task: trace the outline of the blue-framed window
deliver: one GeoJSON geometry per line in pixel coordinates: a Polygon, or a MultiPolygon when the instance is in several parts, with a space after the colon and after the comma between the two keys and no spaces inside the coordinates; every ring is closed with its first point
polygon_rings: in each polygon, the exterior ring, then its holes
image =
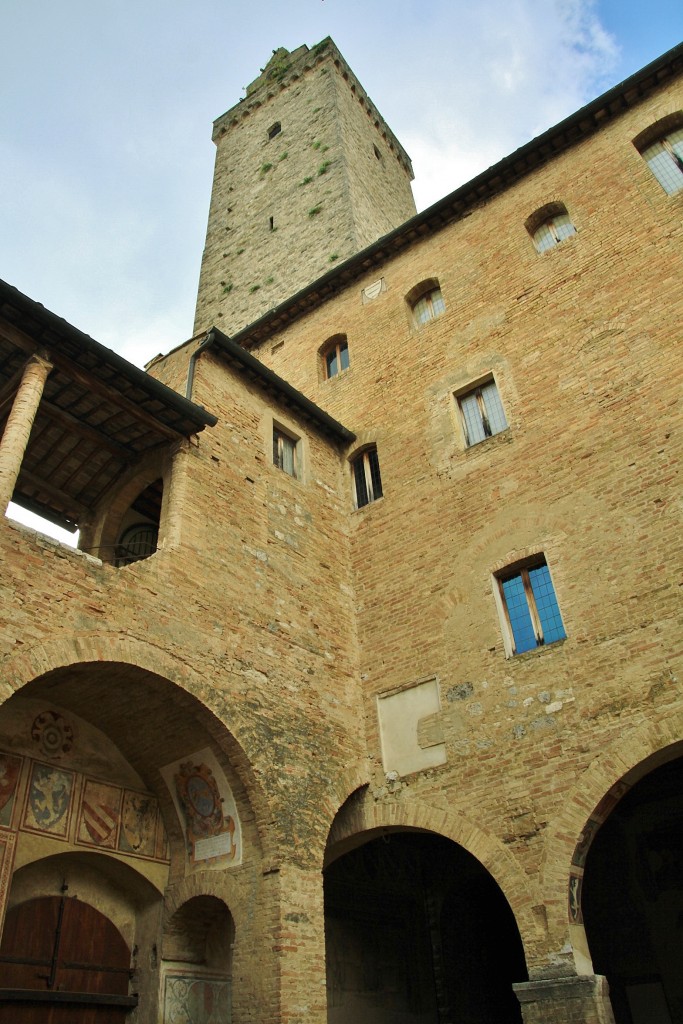
{"type": "Polygon", "coordinates": [[[497,579],[510,643],[510,654],[519,654],[564,639],[566,635],[548,566],[544,558],[540,557],[527,565],[509,573],[505,572],[498,575],[497,579]]]}

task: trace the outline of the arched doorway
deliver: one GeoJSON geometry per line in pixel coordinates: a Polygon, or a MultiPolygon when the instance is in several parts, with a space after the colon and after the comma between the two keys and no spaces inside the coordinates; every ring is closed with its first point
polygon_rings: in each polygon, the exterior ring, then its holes
{"type": "Polygon", "coordinates": [[[528,979],[522,944],[514,916],[500,888],[479,861],[457,844],[433,833],[405,830],[381,833],[329,864],[324,875],[329,1024],[429,1024],[517,1024],[523,1018],[511,984],[528,979]]]}
{"type": "Polygon", "coordinates": [[[681,946],[683,942],[683,757],[655,768],[628,788],[596,833],[586,855],[581,903],[588,944],[596,973],[606,975],[617,1024],[671,1024],[683,1020],[683,972],[681,968],[681,946]]]}
{"type": "MultiPolygon", "coordinates": [[[[61,945],[55,941],[54,907],[61,905],[60,934],[70,950],[69,924],[76,905],[90,905],[115,924],[131,953],[120,977],[125,979],[125,992],[101,991],[102,996],[137,996],[136,1021],[158,1021],[168,973],[162,954],[164,904],[175,900],[178,886],[210,869],[206,888],[225,889],[220,875],[238,866],[242,878],[258,878],[259,834],[252,822],[243,834],[240,821],[250,806],[244,780],[250,769],[234,737],[203,703],[168,679],[126,662],[102,661],[65,665],[30,681],[0,707],[0,893],[7,899],[8,946],[5,952],[17,964],[30,961],[56,986],[52,1004],[62,1003],[70,979],[56,976],[62,969],[61,945]],[[29,929],[22,924],[16,932],[14,907],[47,896],[53,902],[31,904],[30,915],[39,915],[37,946],[20,947],[29,929]],[[253,856],[245,868],[242,853],[244,840],[253,856]],[[134,949],[134,974],[129,977],[134,949]]],[[[215,914],[208,894],[201,909],[207,932],[199,959],[188,959],[197,930],[175,967],[174,997],[177,1005],[186,988],[195,1024],[214,1020],[213,1004],[230,1007],[229,962],[231,917],[220,900],[215,914]]],[[[43,1004],[37,1020],[108,1024],[109,1016],[77,1016],[70,998],[70,1016],[43,1004]]],[[[69,954],[66,959],[91,973],[97,963],[110,974],[108,961],[69,954]]],[[[134,1003],[109,998],[104,1001],[129,1013],[134,1003]]],[[[4,989],[29,987],[25,980],[8,978],[4,989]]],[[[18,1022],[15,999],[5,1019],[18,1022]]],[[[77,926],[74,940],[90,928],[77,926]]],[[[54,989],[42,978],[43,993],[54,989]]],[[[123,1019],[117,1010],[111,1021],[123,1019]]]]}
{"type": "Polygon", "coordinates": [[[62,896],[43,896],[20,903],[9,910],[6,916],[0,948],[0,1024],[118,1024],[123,1022],[128,1011],[137,1005],[137,997],[129,995],[129,980],[131,972],[131,953],[119,931],[105,915],[87,903],[62,892],[62,896]]]}

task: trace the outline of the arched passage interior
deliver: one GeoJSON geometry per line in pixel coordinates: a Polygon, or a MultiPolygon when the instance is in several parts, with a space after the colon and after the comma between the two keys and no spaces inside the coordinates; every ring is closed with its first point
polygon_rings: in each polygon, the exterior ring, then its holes
{"type": "Polygon", "coordinates": [[[359,845],[328,863],[324,876],[328,1003],[328,1024],[438,1024],[509,1024],[521,1021],[520,1009],[511,984],[528,979],[521,939],[512,911],[498,885],[478,860],[457,844],[441,836],[416,830],[384,831],[358,836],[359,845]]]}
{"type": "MultiPolygon", "coordinates": [[[[77,899],[113,923],[125,939],[131,974],[125,986],[138,996],[137,1020],[158,1020],[160,999],[177,1006],[186,987],[202,1003],[192,1020],[204,1024],[215,993],[225,991],[234,931],[228,907],[208,892],[191,916],[204,922],[180,956],[177,942],[167,966],[164,951],[164,893],[172,893],[174,884],[209,865],[228,869],[258,862],[259,844],[244,780],[249,771],[240,747],[222,723],[193,696],[162,677],[127,663],[91,662],[64,666],[31,681],[0,708],[0,869],[6,872],[1,882],[9,891],[8,910],[39,899],[47,917],[56,906],[63,905],[68,919],[77,899]],[[164,978],[169,971],[182,980],[171,991],[164,978]],[[252,819],[241,831],[239,819],[252,819]],[[192,813],[198,803],[206,814],[192,813]]],[[[176,936],[191,934],[182,913],[176,921],[176,936]]],[[[219,887],[220,871],[209,874],[219,887]]]]}
{"type": "Polygon", "coordinates": [[[638,781],[621,798],[595,836],[586,856],[581,902],[585,929],[594,969],[607,977],[617,1024],[671,1024],[683,1020],[683,971],[680,963],[683,946],[683,758],[678,758],[653,769],[638,781]]]}

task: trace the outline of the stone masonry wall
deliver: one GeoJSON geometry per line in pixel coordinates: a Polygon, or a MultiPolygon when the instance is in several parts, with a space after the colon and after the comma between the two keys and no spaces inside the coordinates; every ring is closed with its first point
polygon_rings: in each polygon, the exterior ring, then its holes
{"type": "MultiPolygon", "coordinates": [[[[604,779],[604,793],[646,751],[671,743],[673,716],[682,709],[677,567],[681,564],[681,532],[677,509],[682,424],[675,411],[681,384],[681,361],[676,356],[683,297],[678,270],[682,195],[667,196],[630,142],[645,127],[682,106],[680,82],[641,104],[460,221],[426,238],[260,346],[257,355],[379,450],[384,498],[350,515],[369,753],[375,766],[375,797],[391,816],[410,815],[411,804],[462,817],[513,856],[528,880],[527,911],[535,904],[535,931],[518,915],[532,971],[555,970],[567,956],[567,885],[571,854],[587,815],[582,801],[569,810],[589,771],[604,779]],[[376,699],[387,691],[433,675],[440,684],[440,713],[432,726],[445,742],[446,764],[386,785],[376,699]],[[566,641],[506,659],[491,574],[537,552],[547,559],[565,626],[566,641]],[[453,395],[493,374],[510,428],[467,449],[453,395]],[[578,234],[538,255],[523,224],[533,212],[551,202],[564,202],[578,234]],[[404,297],[422,280],[438,278],[446,304],[445,314],[419,328],[404,297]],[[341,332],[348,337],[350,369],[324,381],[317,352],[326,339],[341,332]],[[364,305],[360,289],[384,277],[386,290],[364,305]]],[[[352,509],[351,479],[347,471],[347,508],[352,509]]]]}
{"type": "Polygon", "coordinates": [[[174,486],[185,510],[175,542],[142,562],[117,569],[8,523],[0,531],[0,556],[5,612],[0,628],[3,698],[28,682],[27,695],[36,695],[31,680],[50,672],[56,689],[41,680],[40,700],[78,709],[85,719],[112,725],[121,750],[159,799],[172,843],[171,881],[166,897],[173,907],[196,895],[210,894],[224,900],[236,923],[234,1021],[324,1020],[324,961],[319,960],[323,908],[318,877],[329,824],[364,765],[363,728],[357,684],[357,646],[348,560],[348,533],[339,451],[287,409],[277,407],[211,357],[204,355],[195,376],[196,396],[219,416],[219,425],[202,433],[174,465],[174,486]],[[216,751],[231,782],[244,825],[245,853],[241,866],[185,865],[182,833],[158,770],[171,761],[170,742],[179,757],[209,745],[216,751]],[[272,464],[272,419],[302,439],[303,478],[294,480],[272,464]],[[285,964],[293,955],[296,963],[316,965],[299,975],[285,964]],[[280,972],[286,972],[288,996],[283,995],[280,972]],[[319,884],[312,898],[310,876],[319,884]]]}
{"type": "Polygon", "coordinates": [[[322,45],[297,60],[283,79],[263,84],[216,123],[216,165],[195,322],[196,333],[215,324],[229,335],[241,328],[414,213],[409,171],[403,158],[390,150],[381,125],[332,44],[322,45]],[[270,140],[268,131],[278,121],[282,130],[270,140]],[[375,158],[373,145],[381,152],[381,159],[375,158]]]}

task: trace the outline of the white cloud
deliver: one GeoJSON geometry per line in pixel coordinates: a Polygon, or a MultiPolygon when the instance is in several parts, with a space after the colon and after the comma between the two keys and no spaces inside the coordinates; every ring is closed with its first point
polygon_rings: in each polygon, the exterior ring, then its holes
{"type": "MultiPolygon", "coordinates": [[[[430,204],[583,105],[608,84],[617,56],[616,42],[601,27],[591,0],[491,0],[468,10],[463,17],[462,36],[477,42],[470,47],[460,40],[435,92],[426,85],[431,69],[422,64],[411,90],[414,96],[431,97],[426,115],[414,102],[412,122],[401,138],[414,162],[418,208],[430,204]]],[[[436,59],[444,57],[442,47],[436,59]]]]}

